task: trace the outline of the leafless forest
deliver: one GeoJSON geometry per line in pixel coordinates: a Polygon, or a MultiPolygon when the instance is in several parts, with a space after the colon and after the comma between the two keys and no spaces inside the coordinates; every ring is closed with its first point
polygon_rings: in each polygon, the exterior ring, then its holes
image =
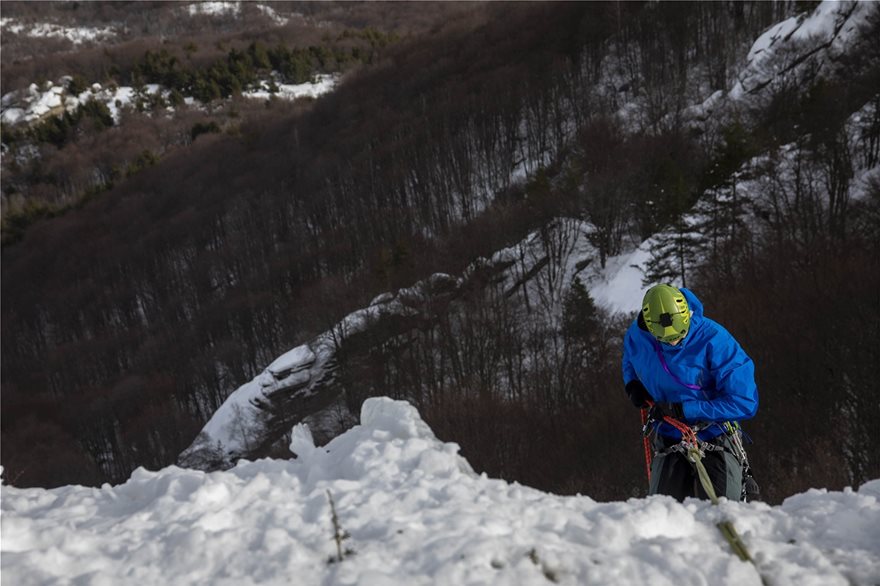
{"type": "MultiPolygon", "coordinates": [[[[735,206],[701,229],[712,250],[689,264],[688,285],[705,300],[709,315],[732,331],[757,363],[762,410],[746,428],[754,440],[752,463],[769,501],[815,485],[834,488],[880,476],[878,370],[880,362],[880,184],[858,202],[846,199],[853,166],[870,167],[880,160],[880,19],[873,18],[864,51],[840,67],[844,75],[807,86],[781,84],[741,117],[694,132],[680,116],[696,87],[728,88],[752,40],[798,7],[772,2],[644,3],[296,4],[305,18],[266,33],[257,13],[235,21],[173,18],[159,3],[81,3],[84,20],[127,21],[131,36],[106,47],[75,48],[3,36],[3,92],[67,74],[102,83],[129,83],[147,73],[198,72],[240,53],[258,64],[258,49],[322,47],[335,60],[312,63],[345,73],[339,89],[315,101],[255,103],[230,93],[201,108],[182,108],[172,118],[131,113],[116,127],[84,114],[56,141],[40,141],[41,157],[19,164],[3,161],[2,336],[2,454],[5,482],[24,487],[123,482],[134,468],[171,465],[226,396],[277,357],[378,296],[440,271],[455,274],[480,255],[489,255],[562,216],[593,222],[600,262],[678,220],[706,191],[727,189],[744,162],[767,152],[764,175],[773,177],[782,145],[798,144],[797,180],[778,187],[760,233],[742,223],[735,206]],[[873,131],[855,151],[844,138],[846,119],[873,99],[873,131]],[[638,131],[621,127],[612,114],[634,97],[644,105],[638,131]],[[148,69],[145,54],[163,51],[167,69],[148,69]],[[607,55],[615,55],[619,86],[608,88],[607,55]]],[[[628,320],[604,315],[581,288],[571,287],[560,325],[530,320],[522,301],[477,288],[433,326],[388,340],[340,365],[353,409],[369,395],[388,394],[413,401],[442,440],[456,441],[477,470],[539,488],[609,500],[645,494],[639,418],[621,390],[619,343],[628,320]]],[[[3,2],[4,17],[36,18],[52,4],[3,2]]],[[[4,129],[4,143],[29,139],[4,129]]]]}

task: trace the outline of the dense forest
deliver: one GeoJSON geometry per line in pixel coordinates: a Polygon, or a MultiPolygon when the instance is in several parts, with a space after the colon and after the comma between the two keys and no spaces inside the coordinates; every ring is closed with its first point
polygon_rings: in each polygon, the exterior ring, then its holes
{"type": "MultiPolygon", "coordinates": [[[[833,74],[776,80],[742,107],[694,125],[686,110],[717,90],[729,91],[752,43],[768,26],[815,7],[815,3],[754,2],[672,3],[490,3],[400,22],[389,7],[298,38],[300,23],[258,43],[254,33],[213,30],[197,46],[145,37],[109,49],[70,52],[57,72],[13,50],[18,63],[8,69],[4,34],[4,93],[33,76],[71,74],[75,80],[164,85],[203,104],[162,117],[132,111],[117,126],[97,107],[25,129],[3,129],[4,149],[38,148],[43,155],[16,164],[4,153],[2,281],[2,454],[5,482],[23,486],[122,482],[137,465],[155,469],[173,463],[228,394],[288,349],[332,327],[346,313],[435,272],[458,274],[470,263],[537,232],[564,249],[566,229],[547,229],[564,218],[590,222],[598,264],[657,233],[651,279],[679,279],[703,297],[708,313],[734,333],[757,363],[762,409],[747,429],[756,442],[752,460],[769,500],[812,486],[838,487],[880,476],[876,369],[880,356],[870,334],[880,334],[880,185],[875,178],[858,200],[851,197],[854,170],[876,167],[880,158],[880,20],[875,9],[863,25],[861,50],[838,60],[833,74]],[[339,88],[318,100],[256,104],[240,98],[241,87],[274,70],[296,81],[322,71],[345,73],[339,88]],[[768,194],[764,210],[736,197],[746,182],[768,194]],[[689,220],[708,194],[715,196],[696,228],[689,220]],[[855,112],[862,116],[855,148],[849,130],[855,112]]],[[[442,439],[458,442],[476,470],[549,490],[611,500],[644,493],[640,425],[620,386],[620,341],[631,315],[609,315],[594,304],[582,283],[548,283],[548,312],[490,286],[473,288],[431,324],[367,348],[339,366],[352,412],[367,395],[386,394],[413,401],[442,439]]],[[[144,23],[170,19],[159,5],[136,9],[144,23]]],[[[331,3],[322,19],[349,5],[331,3]]],[[[553,255],[542,278],[553,280],[553,255]]]]}

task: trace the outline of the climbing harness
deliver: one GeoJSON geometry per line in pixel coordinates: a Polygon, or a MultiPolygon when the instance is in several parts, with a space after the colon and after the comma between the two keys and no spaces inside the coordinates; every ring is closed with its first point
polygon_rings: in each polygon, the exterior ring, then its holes
{"type": "Polygon", "coordinates": [[[742,480],[741,501],[746,502],[757,500],[760,495],[760,490],[758,485],[752,475],[749,461],[743,443],[743,432],[738,422],[732,423],[726,421],[723,425],[726,434],[731,438],[731,442],[735,449],[734,455],[738,460],[742,469],[742,480]]]}
{"type": "MultiPolygon", "coordinates": [[[[663,421],[681,432],[682,440],[669,451],[682,452],[693,465],[697,473],[698,478],[703,489],[708,496],[713,505],[719,505],[719,500],[708,473],[702,460],[706,452],[725,448],[699,440],[697,436],[697,430],[680,421],[664,414],[663,421]]],[[[715,524],[734,552],[741,560],[750,562],[757,570],[763,584],[768,584],[735,528],[731,520],[727,519],[715,524]]],[[[643,429],[651,428],[652,421],[649,417],[643,429]]],[[[654,406],[649,400],[649,406],[654,406]]],[[[746,454],[743,449],[742,454],[746,454]]]]}

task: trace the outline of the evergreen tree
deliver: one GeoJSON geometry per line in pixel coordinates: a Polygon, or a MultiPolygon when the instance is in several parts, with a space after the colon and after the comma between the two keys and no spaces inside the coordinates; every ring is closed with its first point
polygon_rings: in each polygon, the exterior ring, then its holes
{"type": "Polygon", "coordinates": [[[588,342],[599,329],[598,314],[593,300],[580,278],[576,276],[567,292],[563,301],[563,334],[566,339],[572,342],[588,342]]]}
{"type": "Polygon", "coordinates": [[[703,237],[691,224],[694,219],[682,213],[670,228],[654,236],[649,247],[650,259],[646,264],[646,271],[642,281],[644,285],[661,282],[680,282],[683,286],[687,286],[687,276],[693,273],[701,256],[703,237]]]}

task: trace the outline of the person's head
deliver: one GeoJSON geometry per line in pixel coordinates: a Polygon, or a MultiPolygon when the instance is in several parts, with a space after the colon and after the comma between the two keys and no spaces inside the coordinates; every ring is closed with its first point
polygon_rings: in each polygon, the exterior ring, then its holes
{"type": "Polygon", "coordinates": [[[645,294],[642,305],[642,317],[646,326],[652,335],[659,341],[674,345],[681,341],[687,334],[690,326],[691,314],[687,301],[682,293],[678,288],[665,284],[652,286],[645,294]]]}

